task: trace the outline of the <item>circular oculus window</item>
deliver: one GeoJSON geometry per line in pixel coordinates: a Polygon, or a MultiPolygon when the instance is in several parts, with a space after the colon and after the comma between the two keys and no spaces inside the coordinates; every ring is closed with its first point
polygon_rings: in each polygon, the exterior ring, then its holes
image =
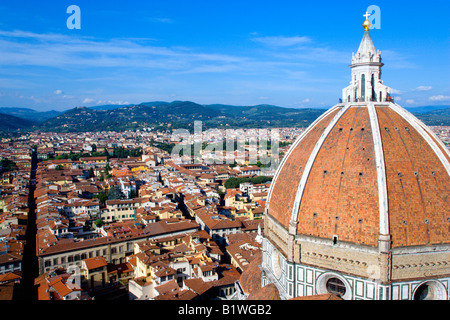
{"type": "Polygon", "coordinates": [[[440,283],[436,281],[428,281],[418,286],[413,295],[413,300],[447,300],[445,287],[440,283]]]}
{"type": "Polygon", "coordinates": [[[277,279],[280,278],[281,274],[281,264],[280,255],[279,253],[275,248],[272,252],[271,258],[272,266],[273,273],[277,279]]]}
{"type": "Polygon", "coordinates": [[[351,300],[352,296],[351,289],[349,283],[342,277],[337,274],[333,273],[324,273],[317,279],[316,286],[317,294],[324,294],[331,293],[342,298],[344,300],[351,300]]]}

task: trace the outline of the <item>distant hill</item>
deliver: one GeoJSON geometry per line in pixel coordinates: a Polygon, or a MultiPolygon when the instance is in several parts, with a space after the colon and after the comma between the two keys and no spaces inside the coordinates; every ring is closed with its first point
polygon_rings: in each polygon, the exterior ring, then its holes
{"type": "Polygon", "coordinates": [[[195,120],[201,120],[204,129],[217,127],[228,128],[246,127],[250,128],[257,127],[269,127],[306,126],[313,122],[326,109],[292,109],[268,105],[246,106],[214,105],[202,105],[189,101],[157,102],[143,103],[136,105],[113,108],[106,110],[82,107],[75,108],[68,111],[44,122],[40,126],[41,130],[49,131],[54,130],[66,132],[71,131],[99,131],[133,129],[140,127],[157,126],[170,124],[172,128],[193,128],[195,120]]]}
{"type": "MultiPolygon", "coordinates": [[[[95,108],[77,107],[44,122],[40,125],[40,129],[44,131],[78,132],[89,131],[115,131],[159,126],[175,128],[187,128],[193,130],[195,120],[201,120],[203,129],[214,128],[242,128],[307,127],[323,113],[326,109],[311,108],[307,109],[286,108],[272,105],[238,106],[219,104],[202,105],[189,101],[177,101],[169,102],[156,101],[141,103],[137,105],[121,106],[102,106],[95,108]]],[[[420,108],[409,108],[414,114],[428,125],[450,125],[450,118],[449,109],[441,106],[427,106],[420,108]]]]}
{"type": "Polygon", "coordinates": [[[219,111],[232,122],[244,122],[251,127],[257,127],[261,126],[266,127],[274,127],[297,126],[303,127],[308,125],[314,121],[319,116],[327,109],[313,108],[305,108],[301,109],[295,108],[288,108],[264,104],[252,106],[235,106],[219,104],[214,104],[212,105],[206,105],[206,107],[219,111]]]}
{"type": "Polygon", "coordinates": [[[416,117],[417,117],[427,125],[432,126],[450,126],[450,106],[447,106],[447,108],[438,108],[430,109],[426,107],[422,108],[422,113],[417,112],[413,113],[416,117]],[[430,111],[425,111],[427,110],[432,110],[430,111]]]}
{"type": "MultiPolygon", "coordinates": [[[[287,108],[264,104],[252,106],[237,106],[221,104],[202,105],[189,101],[177,101],[169,102],[155,101],[125,106],[109,105],[90,107],[78,107],[62,112],[53,111],[45,112],[39,112],[31,109],[21,108],[0,108],[9,112],[14,118],[7,118],[2,115],[0,131],[19,129],[38,129],[44,131],[69,132],[104,131],[121,131],[129,129],[136,129],[145,127],[180,128],[188,128],[192,133],[195,120],[201,120],[203,129],[216,128],[262,128],[285,127],[307,127],[327,109],[311,108],[307,109],[287,108]]],[[[407,109],[428,125],[439,125],[450,126],[450,106],[425,106],[407,109]]]]}
{"type": "Polygon", "coordinates": [[[450,105],[431,105],[429,106],[412,107],[406,108],[409,112],[416,114],[421,113],[427,113],[436,111],[444,109],[449,109],[450,107],[450,105]]]}
{"type": "Polygon", "coordinates": [[[122,130],[170,123],[174,125],[186,125],[188,122],[193,124],[193,120],[210,120],[220,115],[220,112],[205,107],[192,102],[175,101],[171,103],[155,104],[150,103],[128,106],[106,110],[95,110],[91,108],[81,107],[77,107],[44,122],[39,126],[44,130],[48,131],[55,130],[65,132],[72,131],[76,132],[83,131],[122,130]]]}
{"type": "Polygon", "coordinates": [[[20,129],[28,129],[37,123],[35,123],[31,121],[17,117],[12,115],[1,113],[0,114],[0,131],[10,131],[20,129]]]}
{"type": "Polygon", "coordinates": [[[53,110],[40,112],[32,109],[26,108],[1,107],[0,108],[0,113],[6,114],[29,120],[33,122],[41,122],[46,120],[52,118],[61,113],[61,112],[53,110]]]}

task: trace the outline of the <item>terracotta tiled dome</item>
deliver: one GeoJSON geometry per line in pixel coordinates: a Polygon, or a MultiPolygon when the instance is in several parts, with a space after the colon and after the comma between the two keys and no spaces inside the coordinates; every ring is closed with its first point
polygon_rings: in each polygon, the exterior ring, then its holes
{"type": "Polygon", "coordinates": [[[330,239],[337,235],[340,241],[377,246],[380,233],[391,235],[392,247],[450,243],[449,231],[450,225],[450,156],[448,151],[431,130],[412,115],[396,104],[374,104],[356,103],[350,106],[338,105],[321,116],[295,143],[281,164],[269,194],[267,213],[287,229],[293,223],[298,234],[330,239]]]}

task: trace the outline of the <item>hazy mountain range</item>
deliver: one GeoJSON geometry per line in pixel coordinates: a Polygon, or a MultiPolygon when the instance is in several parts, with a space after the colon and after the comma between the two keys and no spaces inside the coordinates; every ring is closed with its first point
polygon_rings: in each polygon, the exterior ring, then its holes
{"type": "MultiPolygon", "coordinates": [[[[42,112],[26,108],[0,108],[0,131],[33,130],[63,132],[74,132],[135,129],[145,127],[166,126],[189,128],[193,129],[194,120],[201,120],[203,129],[217,127],[221,128],[254,127],[280,127],[295,126],[304,127],[309,125],[327,109],[325,108],[307,108],[303,109],[279,107],[271,105],[237,106],[219,104],[203,105],[188,101],[177,101],[169,102],[156,101],[125,105],[106,105],[90,107],[78,107],[61,112],[55,110],[42,112]]],[[[428,125],[450,125],[450,105],[443,105],[439,106],[425,106],[407,109],[428,125]]]]}

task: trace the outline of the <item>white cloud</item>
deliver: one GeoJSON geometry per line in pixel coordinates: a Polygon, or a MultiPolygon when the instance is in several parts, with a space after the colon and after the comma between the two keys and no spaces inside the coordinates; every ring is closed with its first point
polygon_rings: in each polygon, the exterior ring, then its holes
{"type": "Polygon", "coordinates": [[[406,54],[403,52],[399,52],[391,50],[383,50],[382,53],[385,64],[388,64],[390,69],[412,69],[417,68],[417,65],[411,62],[411,57],[406,54]]]}
{"type": "Polygon", "coordinates": [[[411,104],[415,104],[415,100],[411,99],[409,99],[405,101],[407,102],[405,103],[411,104]]]}
{"type": "Polygon", "coordinates": [[[168,18],[159,18],[155,17],[157,18],[150,18],[150,20],[154,22],[165,23],[172,23],[176,22],[172,19],[168,18]]]}
{"type": "Polygon", "coordinates": [[[432,97],[428,98],[432,101],[443,101],[450,100],[450,96],[438,95],[434,96],[430,96],[432,97]]]}
{"type": "Polygon", "coordinates": [[[391,89],[391,93],[394,94],[402,94],[402,91],[392,88],[391,89]]]}
{"type": "Polygon", "coordinates": [[[0,36],[2,36],[10,38],[32,38],[40,40],[51,41],[61,41],[66,40],[71,37],[59,34],[39,34],[37,33],[18,30],[13,30],[15,31],[0,31],[0,36]]]}
{"type": "Polygon", "coordinates": [[[82,103],[84,104],[88,104],[93,102],[96,100],[89,98],[85,98],[82,103]]]}
{"type": "Polygon", "coordinates": [[[17,66],[25,65],[56,68],[61,67],[65,68],[73,66],[80,66],[84,68],[97,67],[135,67],[179,71],[199,70],[201,72],[206,69],[210,72],[219,72],[231,70],[229,65],[240,65],[249,60],[244,57],[225,54],[205,53],[188,48],[153,46],[139,38],[128,38],[98,39],[91,37],[71,36],[56,34],[43,34],[21,31],[0,31],[0,65],[17,66]],[[212,63],[217,69],[210,69],[212,63]]]}
{"type": "Polygon", "coordinates": [[[432,86],[420,86],[414,89],[416,91],[427,91],[432,90],[432,86]]]}
{"type": "Polygon", "coordinates": [[[60,89],[54,91],[55,96],[56,95],[58,95],[62,94],[62,90],[58,90],[60,89]]]}
{"type": "Polygon", "coordinates": [[[128,105],[132,104],[128,101],[126,100],[98,100],[90,98],[85,98],[82,103],[85,104],[89,104],[94,103],[97,105],[128,105]]]}
{"type": "Polygon", "coordinates": [[[265,37],[257,37],[252,39],[253,41],[261,43],[265,45],[279,47],[284,47],[291,46],[308,43],[312,41],[310,38],[306,36],[295,36],[291,37],[281,36],[269,36],[265,37]]]}
{"type": "Polygon", "coordinates": [[[119,101],[107,100],[100,100],[95,103],[98,105],[103,105],[101,104],[108,105],[127,105],[131,103],[127,101],[117,100],[119,101]]]}
{"type": "Polygon", "coordinates": [[[33,95],[29,96],[20,95],[19,98],[22,99],[26,99],[31,100],[36,103],[41,103],[42,101],[41,99],[37,98],[33,95]]]}
{"type": "Polygon", "coordinates": [[[300,101],[294,102],[293,106],[297,108],[305,108],[311,103],[311,99],[310,98],[306,98],[304,99],[299,102],[300,101]]]}

